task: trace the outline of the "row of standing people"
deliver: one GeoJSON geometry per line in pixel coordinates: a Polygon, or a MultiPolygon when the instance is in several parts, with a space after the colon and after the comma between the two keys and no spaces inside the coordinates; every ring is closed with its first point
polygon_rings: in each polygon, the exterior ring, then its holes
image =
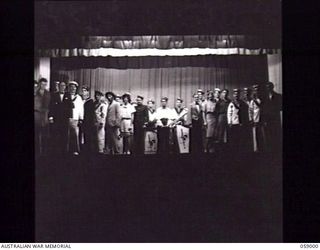
{"type": "Polygon", "coordinates": [[[178,98],[174,110],[167,107],[168,97],[161,98],[161,107],[155,110],[153,100],[148,100],[147,106],[143,105],[143,96],[138,96],[135,104],[131,105],[131,97],[129,93],[123,94],[121,105],[112,92],[107,92],[105,96],[107,101],[103,101],[104,94],[95,90],[95,100],[90,99],[89,88],[82,87],[82,97],[77,94],[78,83],[73,81],[69,82],[69,92],[65,91],[67,86],[64,82],[59,83],[59,90],[51,96],[45,89],[47,83],[46,79],[40,79],[39,84],[35,89],[35,107],[36,141],[43,146],[37,148],[44,149],[42,139],[46,129],[46,118],[51,125],[51,137],[54,142],[54,148],[59,149],[63,152],[72,152],[77,155],[80,151],[117,154],[121,153],[129,154],[133,151],[137,154],[144,154],[144,131],[157,129],[160,152],[168,151],[173,130],[164,129],[180,124],[191,127],[191,152],[215,152],[219,147],[227,142],[230,147],[247,151],[264,151],[268,145],[271,149],[277,148],[281,133],[280,122],[281,96],[273,91],[273,83],[262,85],[254,85],[251,94],[249,88],[244,88],[242,98],[240,98],[240,89],[234,89],[232,101],[228,99],[228,90],[215,89],[214,91],[208,91],[206,99],[203,91],[199,89],[194,96],[194,102],[190,104],[190,108],[183,107],[183,100],[178,98]],[[266,90],[267,95],[261,94],[266,90]],[[121,136],[123,143],[119,143],[121,136]]]}

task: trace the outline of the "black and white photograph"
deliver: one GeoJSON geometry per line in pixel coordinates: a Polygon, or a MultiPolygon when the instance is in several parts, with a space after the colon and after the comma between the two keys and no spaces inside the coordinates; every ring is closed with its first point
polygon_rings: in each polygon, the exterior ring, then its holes
{"type": "Polygon", "coordinates": [[[183,2],[160,4],[143,3],[145,12],[140,10],[139,1],[35,1],[34,6],[35,37],[34,44],[34,136],[35,170],[35,238],[36,242],[123,243],[127,242],[156,243],[184,242],[231,243],[262,242],[283,243],[282,112],[282,91],[281,0],[240,2],[218,1],[188,4],[183,2]],[[156,24],[159,13],[168,11],[168,22],[163,23],[163,29],[153,30],[151,20],[156,24]],[[145,26],[145,32],[124,32],[120,27],[145,26]],[[195,33],[187,28],[191,22],[206,28],[195,33]],[[177,24],[169,24],[174,19],[182,21],[177,24]],[[204,17],[196,13],[206,13],[204,17]]]}

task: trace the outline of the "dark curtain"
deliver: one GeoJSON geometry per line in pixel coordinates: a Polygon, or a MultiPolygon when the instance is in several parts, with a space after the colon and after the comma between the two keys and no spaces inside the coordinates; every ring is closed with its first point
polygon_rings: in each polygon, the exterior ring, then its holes
{"type": "Polygon", "coordinates": [[[80,86],[85,85],[91,87],[91,96],[95,90],[99,90],[103,92],[109,91],[113,91],[117,94],[122,94],[129,91],[135,99],[137,94],[145,96],[145,100],[153,98],[159,107],[161,97],[166,95],[169,99],[169,104],[172,108],[176,98],[180,97],[184,99],[187,106],[192,100],[192,95],[199,87],[206,91],[216,87],[229,89],[231,93],[233,88],[237,88],[250,87],[252,84],[268,80],[268,75],[267,58],[265,54],[260,56],[204,56],[182,57],[127,57],[115,58],[111,57],[105,58],[102,57],[96,58],[89,57],[61,58],[52,59],[52,72],[51,77],[52,81],[58,80],[63,81],[74,80],[79,82],[80,86]]]}

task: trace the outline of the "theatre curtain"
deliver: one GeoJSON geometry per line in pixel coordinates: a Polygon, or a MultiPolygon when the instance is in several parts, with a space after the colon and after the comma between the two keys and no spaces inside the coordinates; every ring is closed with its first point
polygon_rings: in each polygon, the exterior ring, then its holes
{"type": "Polygon", "coordinates": [[[202,56],[189,58],[185,57],[176,58],[172,57],[158,57],[152,58],[148,57],[136,58],[120,58],[126,60],[119,63],[119,59],[114,58],[107,60],[103,58],[92,60],[92,58],[75,58],[71,59],[63,58],[52,59],[52,66],[51,77],[52,81],[62,81],[75,80],[82,86],[89,86],[93,97],[94,90],[98,90],[103,92],[112,91],[119,95],[125,92],[130,92],[134,98],[138,95],[145,96],[145,101],[150,98],[154,99],[157,107],[159,106],[161,97],[165,96],[169,98],[169,104],[172,108],[177,97],[183,98],[187,107],[192,100],[192,94],[199,88],[207,91],[216,87],[229,89],[230,93],[234,88],[250,87],[253,84],[268,80],[268,75],[267,58],[264,54],[260,56],[211,56],[206,58],[202,56]]]}

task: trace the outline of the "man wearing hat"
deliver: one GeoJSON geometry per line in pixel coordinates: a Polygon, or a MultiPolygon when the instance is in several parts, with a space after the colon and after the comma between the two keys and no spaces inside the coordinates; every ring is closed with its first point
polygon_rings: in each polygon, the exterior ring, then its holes
{"type": "Polygon", "coordinates": [[[262,99],[260,96],[260,88],[258,84],[256,84],[252,86],[252,100],[250,101],[249,110],[249,119],[252,123],[253,127],[252,133],[253,131],[253,148],[254,152],[259,152],[264,151],[265,147],[265,133],[262,114],[263,112],[263,104],[262,99]]]}
{"type": "Polygon", "coordinates": [[[67,153],[69,119],[70,120],[72,119],[73,111],[73,102],[72,104],[70,93],[66,91],[66,82],[59,82],[59,91],[52,94],[50,103],[49,108],[49,112],[48,117],[51,124],[52,130],[51,136],[54,148],[57,153],[67,153]]]}
{"type": "Polygon", "coordinates": [[[80,150],[79,133],[79,128],[83,122],[84,112],[83,100],[79,94],[77,94],[77,89],[79,85],[76,81],[69,81],[68,86],[73,106],[72,107],[72,117],[69,122],[69,126],[68,147],[68,151],[72,153],[74,154],[72,155],[79,155],[80,150]]]}
{"type": "Polygon", "coordinates": [[[105,98],[106,96],[108,106],[106,120],[106,127],[105,125],[106,133],[106,149],[107,153],[112,154],[119,154],[120,152],[120,126],[121,118],[120,109],[120,105],[119,103],[115,101],[115,94],[112,92],[108,92],[105,94],[105,98]]]}
{"type": "Polygon", "coordinates": [[[144,128],[147,124],[149,120],[148,111],[147,105],[143,105],[144,96],[138,95],[136,99],[136,103],[133,121],[134,131],[134,153],[140,155],[144,154],[144,148],[145,150],[144,142],[145,136],[144,132],[144,128]]]}
{"type": "Polygon", "coordinates": [[[244,150],[244,139],[247,138],[243,125],[248,119],[248,114],[246,105],[240,98],[240,90],[238,89],[234,89],[233,92],[233,98],[228,107],[227,114],[228,126],[229,124],[228,133],[228,140],[230,148],[233,152],[239,152],[244,150]]]}
{"type": "Polygon", "coordinates": [[[172,132],[171,127],[175,118],[175,114],[171,108],[167,107],[168,99],[167,97],[162,97],[161,100],[161,107],[157,108],[156,113],[156,122],[158,138],[158,153],[163,154],[168,154],[170,149],[170,138],[172,138],[172,132]]]}
{"type": "Polygon", "coordinates": [[[203,136],[202,132],[203,124],[203,117],[202,112],[203,112],[200,98],[198,94],[197,93],[193,95],[194,100],[190,105],[190,110],[188,116],[190,117],[191,121],[191,125],[192,127],[190,133],[191,142],[190,149],[191,153],[195,153],[195,154],[203,152],[203,136]]]}
{"type": "Polygon", "coordinates": [[[263,116],[265,125],[266,135],[266,141],[267,145],[266,146],[268,151],[274,151],[281,152],[282,140],[281,122],[282,108],[282,95],[274,91],[274,83],[270,82],[265,83],[266,93],[264,101],[264,105],[263,116]]]}
{"type": "Polygon", "coordinates": [[[95,151],[101,154],[104,153],[105,143],[105,128],[107,112],[107,105],[103,102],[102,97],[103,99],[103,93],[99,91],[95,91],[95,100],[93,106],[93,112],[94,116],[93,120],[94,126],[93,133],[94,133],[93,137],[94,145],[94,151],[95,151]]]}
{"type": "Polygon", "coordinates": [[[216,131],[216,142],[220,144],[220,146],[227,142],[227,111],[230,101],[228,98],[228,93],[230,92],[226,89],[223,89],[220,94],[220,98],[216,106],[218,117],[216,131]]]}

